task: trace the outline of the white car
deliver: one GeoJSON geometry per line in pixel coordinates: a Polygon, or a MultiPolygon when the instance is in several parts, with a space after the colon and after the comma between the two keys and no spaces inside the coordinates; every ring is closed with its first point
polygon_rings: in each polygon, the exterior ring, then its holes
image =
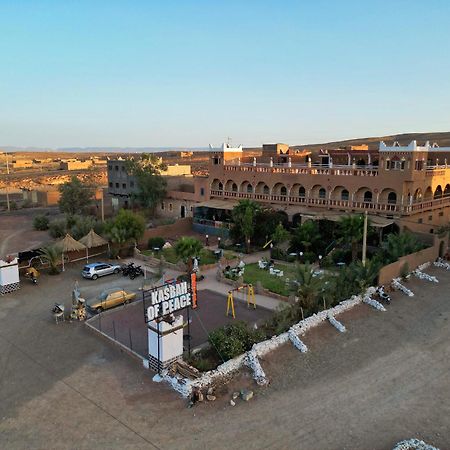
{"type": "Polygon", "coordinates": [[[92,263],[85,266],[82,271],[82,277],[94,280],[102,276],[120,273],[121,269],[120,265],[115,265],[104,263],[98,262],[96,263],[92,263]]]}

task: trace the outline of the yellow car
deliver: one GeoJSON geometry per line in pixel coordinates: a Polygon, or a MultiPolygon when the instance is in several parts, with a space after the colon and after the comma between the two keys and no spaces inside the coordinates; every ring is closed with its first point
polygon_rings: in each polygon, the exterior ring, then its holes
{"type": "Polygon", "coordinates": [[[113,289],[105,290],[95,299],[86,302],[89,309],[93,311],[100,312],[107,309],[133,301],[136,297],[136,293],[131,293],[119,288],[115,288],[113,289]]]}

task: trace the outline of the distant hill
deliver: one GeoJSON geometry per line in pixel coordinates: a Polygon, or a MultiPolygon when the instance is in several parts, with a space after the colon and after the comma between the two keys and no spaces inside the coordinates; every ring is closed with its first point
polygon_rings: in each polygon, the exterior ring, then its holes
{"type": "Polygon", "coordinates": [[[346,146],[355,145],[367,144],[370,149],[379,149],[379,142],[383,141],[387,144],[397,141],[402,145],[407,145],[413,140],[417,141],[419,145],[423,145],[426,141],[430,141],[431,144],[435,142],[442,147],[450,147],[450,132],[436,132],[432,133],[406,133],[393,135],[353,139],[316,144],[298,145],[292,146],[293,148],[314,150],[335,148],[346,146]]]}

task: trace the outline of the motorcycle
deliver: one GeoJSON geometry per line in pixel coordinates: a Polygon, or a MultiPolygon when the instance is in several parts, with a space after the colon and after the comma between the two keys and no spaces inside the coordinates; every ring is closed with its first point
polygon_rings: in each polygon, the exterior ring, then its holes
{"type": "Polygon", "coordinates": [[[134,279],[136,277],[141,275],[144,276],[144,272],[141,267],[142,266],[135,266],[130,270],[129,275],[130,279],[134,279]]]}
{"type": "Polygon", "coordinates": [[[390,304],[391,302],[391,298],[389,294],[385,292],[383,284],[376,289],[376,292],[380,300],[386,302],[384,303],[390,304]]]}
{"type": "Polygon", "coordinates": [[[36,269],[32,267],[28,269],[25,274],[25,277],[31,280],[33,284],[37,284],[39,275],[41,274],[36,269]]]}
{"type": "Polygon", "coordinates": [[[129,276],[132,271],[134,271],[135,267],[133,262],[130,262],[129,264],[122,266],[122,275],[125,276],[129,276]]]}

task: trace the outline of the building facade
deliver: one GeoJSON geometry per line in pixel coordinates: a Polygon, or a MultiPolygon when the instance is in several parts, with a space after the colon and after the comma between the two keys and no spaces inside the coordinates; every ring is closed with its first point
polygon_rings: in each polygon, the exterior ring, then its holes
{"type": "MultiPolygon", "coordinates": [[[[165,198],[157,205],[156,212],[157,216],[165,218],[175,219],[189,217],[193,217],[193,208],[206,194],[205,189],[201,188],[198,193],[195,190],[194,178],[191,173],[191,165],[170,165],[160,174],[166,178],[167,186],[167,190],[165,198]]],[[[128,173],[127,168],[127,160],[122,159],[108,161],[108,192],[112,197],[113,209],[117,211],[120,208],[126,208],[131,207],[131,198],[134,193],[137,193],[138,187],[135,177],[128,173]]]]}
{"type": "Polygon", "coordinates": [[[326,218],[333,220],[344,213],[362,213],[366,211],[370,214],[374,223],[396,223],[402,228],[429,233],[450,222],[450,148],[441,148],[428,142],[421,146],[414,141],[407,146],[400,146],[396,143],[390,146],[381,141],[378,151],[370,151],[364,146],[347,149],[323,150],[316,154],[306,151],[294,151],[285,144],[274,144],[264,145],[259,157],[246,157],[243,150],[226,148],[213,152],[210,161],[206,197],[199,214],[194,218],[194,222],[209,220],[216,222],[220,209],[222,215],[241,199],[252,199],[286,214],[290,223],[299,223],[306,218],[326,218]],[[205,214],[205,208],[210,208],[209,215],[205,214]]]}

